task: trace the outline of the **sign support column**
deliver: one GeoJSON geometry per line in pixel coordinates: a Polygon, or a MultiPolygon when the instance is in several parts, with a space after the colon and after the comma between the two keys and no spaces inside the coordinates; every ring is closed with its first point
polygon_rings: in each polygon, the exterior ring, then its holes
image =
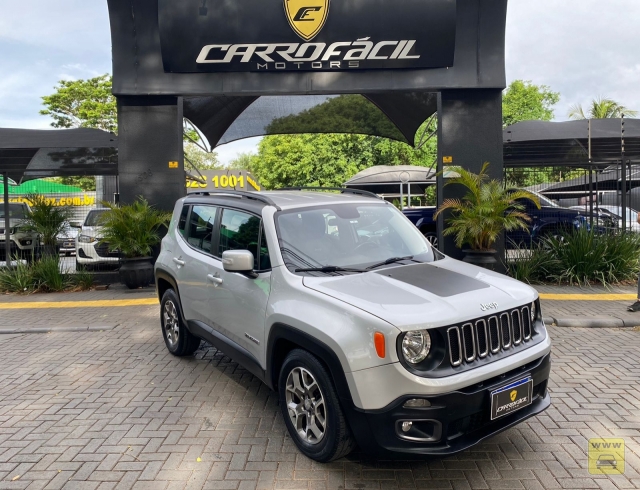
{"type": "MultiPolygon", "coordinates": [[[[486,161],[490,163],[488,173],[492,179],[503,180],[502,100],[502,89],[484,89],[482,90],[445,90],[440,93],[438,100],[438,135],[439,139],[438,152],[438,171],[440,172],[449,165],[458,166],[478,174],[486,161]]],[[[447,216],[439,215],[438,224],[440,249],[446,254],[457,259],[463,259],[462,251],[456,247],[452,236],[443,238],[442,234],[447,216]]],[[[460,186],[443,186],[445,180],[441,173],[438,179],[438,206],[447,198],[461,198],[465,192],[460,186]]],[[[498,264],[497,270],[502,272],[505,255],[503,235],[496,244],[499,259],[502,263],[498,264]]]]}

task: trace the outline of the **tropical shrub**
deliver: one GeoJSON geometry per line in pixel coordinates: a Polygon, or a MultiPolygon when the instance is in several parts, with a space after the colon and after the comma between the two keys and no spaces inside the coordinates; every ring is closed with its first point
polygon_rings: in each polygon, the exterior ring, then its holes
{"type": "Polygon", "coordinates": [[[510,231],[518,229],[528,230],[527,222],[532,219],[524,212],[525,206],[517,202],[521,199],[529,199],[540,207],[538,198],[532,193],[517,189],[507,189],[501,181],[490,179],[486,172],[490,164],[485,162],[479,174],[475,174],[461,167],[449,167],[447,171],[457,173],[457,177],[448,179],[445,185],[460,185],[467,189],[463,199],[446,199],[438,209],[435,217],[447,210],[451,210],[451,216],[445,220],[449,226],[442,232],[445,236],[454,235],[456,246],[460,248],[467,244],[472,250],[492,250],[496,242],[505,230],[510,231]]]}

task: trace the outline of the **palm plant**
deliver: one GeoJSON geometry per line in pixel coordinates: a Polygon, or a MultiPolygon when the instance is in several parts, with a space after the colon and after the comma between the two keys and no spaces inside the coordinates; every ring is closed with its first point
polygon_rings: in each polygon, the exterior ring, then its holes
{"type": "Polygon", "coordinates": [[[568,115],[570,119],[576,120],[597,119],[619,118],[623,115],[630,117],[635,117],[638,113],[637,111],[631,110],[611,99],[603,97],[598,97],[592,101],[586,113],[582,105],[578,104],[571,107],[568,115]]]}
{"type": "Polygon", "coordinates": [[[139,258],[149,256],[152,252],[153,247],[160,242],[160,231],[163,226],[167,226],[171,218],[171,214],[154,209],[144,198],[140,197],[131,205],[117,205],[105,202],[104,205],[110,209],[102,215],[100,219],[102,242],[107,243],[110,250],[118,252],[125,258],[139,258]]]}
{"type": "Polygon", "coordinates": [[[49,200],[40,194],[28,194],[26,197],[30,204],[30,210],[27,215],[21,226],[27,231],[32,231],[39,234],[46,250],[50,252],[55,249],[57,241],[57,236],[62,232],[66,230],[69,225],[68,220],[72,217],[71,209],[67,207],[56,206],[52,200],[49,200]]]}
{"type": "Polygon", "coordinates": [[[524,211],[525,207],[517,200],[522,199],[529,199],[540,209],[539,199],[533,194],[525,190],[513,189],[506,189],[502,182],[491,179],[487,173],[489,163],[485,163],[479,174],[475,174],[463,168],[457,167],[449,167],[448,171],[455,172],[458,176],[447,180],[446,185],[460,185],[466,188],[467,192],[462,199],[446,199],[436,212],[436,216],[447,210],[451,210],[451,215],[446,221],[449,226],[443,232],[445,236],[454,235],[456,246],[462,248],[466,243],[472,250],[487,251],[492,250],[497,240],[503,231],[510,231],[518,229],[528,230],[527,224],[531,219],[524,211]]]}

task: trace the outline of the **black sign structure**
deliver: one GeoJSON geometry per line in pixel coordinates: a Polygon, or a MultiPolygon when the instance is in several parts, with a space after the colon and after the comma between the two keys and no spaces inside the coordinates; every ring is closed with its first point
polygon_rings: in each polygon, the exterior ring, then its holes
{"type": "Polygon", "coordinates": [[[256,0],[214,1],[204,8],[202,0],[159,0],[158,15],[164,71],[176,73],[272,71],[322,71],[371,69],[442,68],[453,66],[456,35],[456,0],[404,0],[400,2],[384,0],[361,0],[357,2],[334,0],[256,0]]]}

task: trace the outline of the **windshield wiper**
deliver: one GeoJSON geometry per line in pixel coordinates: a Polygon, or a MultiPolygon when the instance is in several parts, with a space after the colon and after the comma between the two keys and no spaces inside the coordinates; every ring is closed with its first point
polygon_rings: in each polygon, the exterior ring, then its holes
{"type": "Polygon", "coordinates": [[[389,265],[395,263],[406,260],[411,260],[415,257],[411,256],[406,256],[404,257],[393,257],[388,259],[383,262],[378,263],[371,266],[367,267],[367,270],[369,270],[377,268],[385,265],[389,265]]]}
{"type": "Polygon", "coordinates": [[[295,269],[295,272],[313,272],[328,273],[345,272],[362,273],[367,272],[367,270],[351,268],[345,268],[337,266],[322,266],[324,267],[310,268],[301,268],[295,269]]]}

